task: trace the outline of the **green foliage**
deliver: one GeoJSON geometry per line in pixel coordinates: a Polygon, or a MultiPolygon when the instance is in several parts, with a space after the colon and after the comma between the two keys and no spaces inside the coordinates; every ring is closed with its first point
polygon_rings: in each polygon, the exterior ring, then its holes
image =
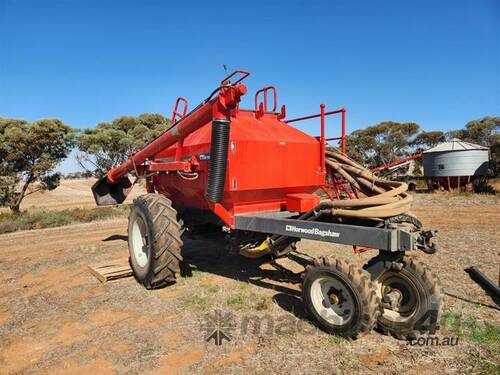
{"type": "Polygon", "coordinates": [[[458,138],[465,141],[490,147],[500,142],[500,135],[498,131],[500,127],[500,117],[495,117],[487,116],[480,119],[470,121],[466,124],[464,129],[454,130],[447,133],[447,139],[458,138]]]}
{"type": "Polygon", "coordinates": [[[124,162],[130,154],[137,151],[167,130],[170,126],[170,121],[159,114],[149,114],[145,113],[136,117],[130,116],[123,116],[116,119],[111,122],[104,122],[100,123],[94,128],[85,129],[79,136],[77,140],[77,145],[81,153],[77,156],[81,166],[88,171],[92,171],[96,176],[100,176],[104,174],[110,169],[124,162]]]}
{"type": "Polygon", "coordinates": [[[445,310],[441,319],[441,323],[445,330],[459,337],[474,341],[480,345],[494,356],[500,355],[500,324],[494,321],[487,321],[479,320],[472,316],[465,316],[460,312],[445,310]]]}
{"type": "Polygon", "coordinates": [[[68,180],[77,179],[84,179],[93,177],[93,173],[89,171],[76,171],[78,172],[73,172],[67,173],[62,177],[65,179],[70,179],[68,180]]]}
{"type": "Polygon", "coordinates": [[[409,154],[411,149],[410,145],[420,128],[419,124],[413,123],[403,123],[388,121],[363,129],[357,130],[350,134],[346,139],[348,155],[365,165],[373,167],[399,159],[409,154]]]}
{"type": "Polygon", "coordinates": [[[344,338],[343,337],[332,334],[328,334],[324,336],[322,341],[325,345],[330,346],[336,346],[346,344],[348,341],[344,338]]]}
{"type": "Polygon", "coordinates": [[[219,292],[220,288],[218,285],[212,285],[208,287],[207,290],[210,293],[215,293],[219,292]]]}
{"type": "Polygon", "coordinates": [[[206,311],[210,309],[214,303],[213,299],[206,295],[203,290],[196,293],[185,295],[182,297],[181,304],[185,307],[190,307],[194,308],[198,310],[206,311]]]}
{"type": "MultiPolygon", "coordinates": [[[[17,184],[17,180],[15,175],[11,174],[12,175],[0,175],[0,206],[4,206],[8,204],[13,197],[15,197],[17,184]]],[[[3,171],[1,173],[7,173],[3,171]]]]}
{"type": "Polygon", "coordinates": [[[415,138],[411,143],[412,146],[416,146],[418,151],[425,150],[433,147],[440,143],[445,141],[445,134],[441,131],[427,131],[429,132],[421,131],[415,138]]]}
{"type": "Polygon", "coordinates": [[[77,208],[58,211],[38,211],[14,213],[4,213],[0,214],[0,234],[23,230],[38,229],[61,226],[81,222],[90,222],[118,216],[125,216],[129,206],[124,205],[116,207],[106,207],[90,209],[77,208]]]}
{"type": "Polygon", "coordinates": [[[453,138],[490,147],[491,153],[491,163],[494,171],[500,163],[500,135],[498,131],[500,124],[500,117],[487,117],[470,121],[466,124],[464,129],[455,130],[445,133],[438,131],[419,132],[420,128],[417,123],[403,123],[388,121],[355,131],[346,137],[347,153],[352,158],[369,167],[375,167],[413,154],[433,147],[442,142],[453,138]]]}
{"type": "Polygon", "coordinates": [[[232,296],[227,299],[226,303],[230,306],[236,307],[244,305],[245,301],[245,296],[242,294],[237,294],[233,296],[232,296]]]}
{"type": "Polygon", "coordinates": [[[35,192],[55,189],[59,184],[60,175],[52,172],[61,161],[66,158],[74,145],[75,131],[57,119],[44,119],[29,123],[23,120],[0,118],[0,205],[9,207],[15,212],[19,212],[19,208],[24,197],[35,192]]]}
{"type": "Polygon", "coordinates": [[[457,138],[465,141],[490,147],[491,159],[491,166],[496,176],[500,165],[500,136],[499,132],[500,124],[500,117],[487,116],[480,119],[469,121],[466,125],[464,129],[455,130],[451,131],[446,134],[447,139],[457,138]]]}
{"type": "Polygon", "coordinates": [[[463,358],[465,364],[473,367],[471,373],[492,374],[498,374],[499,367],[491,358],[497,358],[500,354],[500,325],[494,321],[487,321],[479,320],[472,316],[464,316],[461,312],[453,311],[448,309],[443,312],[441,323],[445,335],[450,333],[455,336],[473,342],[481,347],[483,354],[479,355],[470,355],[463,358]]]}

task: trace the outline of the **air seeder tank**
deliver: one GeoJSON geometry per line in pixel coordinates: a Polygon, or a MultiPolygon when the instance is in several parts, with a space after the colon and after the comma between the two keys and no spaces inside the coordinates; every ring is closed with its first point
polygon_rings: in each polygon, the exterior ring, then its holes
{"type": "Polygon", "coordinates": [[[125,174],[135,171],[136,176],[146,177],[147,192],[158,192],[170,198],[182,216],[211,221],[221,220],[225,224],[232,225],[232,217],[237,214],[261,211],[307,211],[319,203],[318,196],[312,194],[325,184],[324,149],[324,116],[335,112],[344,115],[345,109],[327,113],[323,111],[321,136],[313,137],[290,125],[284,120],[286,113],[285,105],[277,112],[277,92],[272,85],[255,92],[254,110],[240,109],[240,97],[246,94],[247,88],[240,82],[250,74],[243,71],[237,71],[222,81],[219,89],[190,113],[187,113],[187,101],[182,97],[177,100],[172,117],[173,127],[133,156],[124,164],[108,172],[107,178],[100,181],[92,188],[98,204],[122,203],[131,185],[125,174]],[[271,108],[267,106],[271,95],[274,102],[271,108]],[[230,82],[234,76],[239,77],[235,82],[230,82]]]}
{"type": "MultiPolygon", "coordinates": [[[[235,109],[229,128],[229,138],[227,154],[227,172],[221,202],[228,211],[235,214],[265,209],[278,209],[285,204],[287,195],[297,193],[312,193],[323,184],[324,174],[320,167],[320,144],[318,140],[278,120],[275,113],[267,113],[257,118],[255,111],[235,109]]],[[[209,209],[206,198],[207,192],[209,163],[211,152],[212,124],[210,120],[197,130],[185,138],[182,146],[181,159],[188,160],[193,156],[197,158],[199,165],[196,172],[191,176],[181,173],[171,173],[153,176],[153,184],[158,191],[170,197],[177,204],[182,206],[203,209],[209,209]]],[[[158,162],[174,160],[179,145],[174,145],[154,155],[154,160],[158,162]]],[[[225,153],[224,144],[218,144],[215,151],[225,153]]]]}

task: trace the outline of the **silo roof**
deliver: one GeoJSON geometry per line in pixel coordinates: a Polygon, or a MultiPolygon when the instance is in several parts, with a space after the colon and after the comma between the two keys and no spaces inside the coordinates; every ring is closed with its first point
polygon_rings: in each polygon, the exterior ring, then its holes
{"type": "Polygon", "coordinates": [[[476,150],[488,150],[488,147],[483,146],[463,141],[462,140],[454,138],[449,141],[445,142],[423,152],[425,153],[440,152],[453,151],[476,150]]]}

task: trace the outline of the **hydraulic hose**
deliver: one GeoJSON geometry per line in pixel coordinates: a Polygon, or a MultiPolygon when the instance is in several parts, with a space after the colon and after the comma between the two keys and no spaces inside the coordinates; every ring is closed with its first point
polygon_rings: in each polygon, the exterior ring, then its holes
{"type": "Polygon", "coordinates": [[[333,172],[336,173],[364,193],[365,197],[357,199],[351,199],[331,201],[325,201],[330,207],[334,216],[343,217],[382,219],[406,213],[411,208],[412,196],[407,193],[408,185],[402,182],[392,181],[378,178],[368,169],[360,165],[339,152],[331,151],[326,151],[326,165],[332,168],[333,172]]]}
{"type": "Polygon", "coordinates": [[[213,119],[212,122],[210,159],[209,163],[208,178],[206,193],[206,198],[210,201],[216,203],[220,202],[223,196],[227,165],[229,136],[230,130],[230,121],[223,119],[213,119]]]}
{"type": "MultiPolygon", "coordinates": [[[[312,210],[299,215],[299,220],[315,221],[326,212],[338,217],[343,217],[365,219],[384,219],[406,213],[411,209],[412,196],[407,193],[408,185],[402,182],[392,181],[378,178],[368,169],[360,165],[343,154],[335,151],[325,151],[325,162],[327,169],[329,166],[331,172],[362,192],[364,196],[356,199],[323,200],[320,204],[312,210]]],[[[287,252],[287,248],[298,239],[291,237],[279,235],[273,235],[257,246],[242,249],[239,253],[250,258],[258,258],[271,253],[279,256],[287,252]]]]}

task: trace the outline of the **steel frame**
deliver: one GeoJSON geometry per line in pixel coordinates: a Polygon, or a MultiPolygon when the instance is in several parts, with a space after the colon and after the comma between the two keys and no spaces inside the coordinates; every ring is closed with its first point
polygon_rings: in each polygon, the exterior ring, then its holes
{"type": "Polygon", "coordinates": [[[328,222],[299,220],[292,218],[294,213],[286,212],[274,212],[254,214],[247,214],[235,215],[235,229],[240,230],[281,235],[289,237],[316,240],[326,242],[373,248],[384,251],[397,252],[414,250],[416,246],[414,235],[402,229],[394,228],[389,229],[347,224],[330,223],[328,222]]]}

